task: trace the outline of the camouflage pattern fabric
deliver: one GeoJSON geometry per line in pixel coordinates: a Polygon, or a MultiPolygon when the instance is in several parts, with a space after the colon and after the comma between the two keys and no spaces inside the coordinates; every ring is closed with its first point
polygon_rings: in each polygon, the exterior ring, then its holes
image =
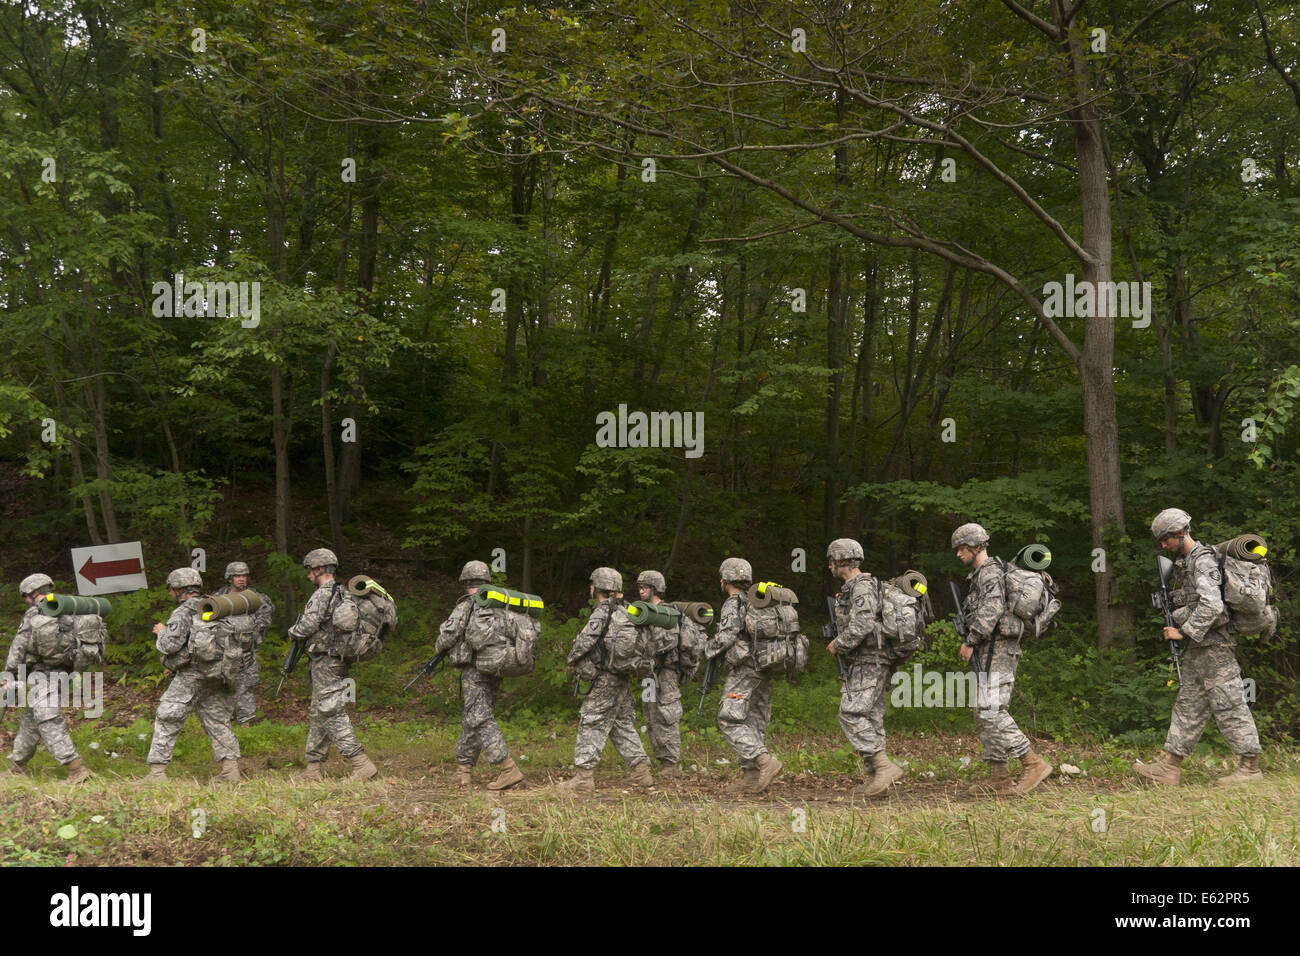
{"type": "Polygon", "coordinates": [[[865,761],[886,747],[884,720],[891,678],[896,666],[888,662],[872,661],[850,664],[843,684],[839,713],[839,722],[853,750],[865,761]]]}
{"type": "Polygon", "coordinates": [[[166,764],[170,762],[176,741],[191,710],[196,714],[203,730],[209,736],[215,760],[237,759],[240,755],[239,744],[230,726],[234,710],[234,697],[228,686],[218,679],[204,679],[187,666],[178,671],[160,700],[147,762],[151,764],[166,764]]]}
{"type": "Polygon", "coordinates": [[[881,638],[879,622],[880,599],[876,581],[870,574],[865,572],[854,576],[842,584],[836,603],[835,611],[837,634],[834,644],[836,651],[848,663],[887,663],[890,659],[888,644],[881,638]]]}
{"type": "Polygon", "coordinates": [[[174,608],[163,630],[156,637],[155,646],[161,655],[164,668],[176,672],[188,665],[190,661],[188,645],[190,626],[199,604],[199,597],[189,597],[174,608]]]}
{"type": "Polygon", "coordinates": [[[635,726],[631,680],[627,677],[601,671],[596,677],[580,709],[580,722],[575,749],[574,765],[582,769],[594,769],[599,763],[601,753],[607,740],[612,740],[617,751],[626,764],[630,766],[649,761],[635,726]]]}
{"type": "Polygon", "coordinates": [[[1235,754],[1242,756],[1255,756],[1261,752],[1257,728],[1246,702],[1240,669],[1231,646],[1223,643],[1200,643],[1185,647],[1182,652],[1182,684],[1175,702],[1164,750],[1184,758],[1191,754],[1211,715],[1223,737],[1235,754]]]}
{"type": "Polygon", "coordinates": [[[461,732],[456,744],[456,760],[461,765],[474,765],[482,753],[491,764],[501,763],[510,756],[504,737],[494,718],[494,702],[501,689],[501,678],[483,674],[471,665],[460,669],[460,685],[462,700],[461,732]]]}
{"type": "Polygon", "coordinates": [[[771,681],[747,660],[733,668],[729,673],[724,685],[717,723],[720,733],[736,753],[741,770],[756,768],[758,758],[767,752],[764,739],[766,726],[771,716],[771,681]]]}
{"type": "Polygon", "coordinates": [[[254,689],[260,682],[260,662],[255,649],[246,656],[243,666],[234,681],[233,692],[235,703],[235,719],[244,723],[251,721],[256,713],[256,701],[254,689]]]}
{"type": "MultiPolygon", "coordinates": [[[[60,707],[59,693],[62,671],[41,668],[27,671],[27,698],[13,743],[12,760],[23,765],[34,755],[38,742],[44,742],[51,755],[62,764],[67,764],[78,756],[60,707]],[[42,679],[38,681],[31,679],[39,673],[42,679]],[[33,686],[39,690],[33,695],[33,686]]],[[[31,621],[41,612],[33,605],[24,613],[17,632],[8,652],[4,669],[16,681],[18,668],[33,656],[31,621]]]]}
{"type": "Polygon", "coordinates": [[[644,700],[644,709],[648,733],[654,757],[662,763],[680,763],[681,757],[680,721],[683,714],[682,694],[680,689],[676,667],[675,653],[671,665],[656,670],[654,674],[655,682],[654,700],[644,700]]]}
{"type": "Polygon", "coordinates": [[[288,629],[290,639],[306,641],[305,649],[308,655],[328,653],[336,645],[334,629],[331,619],[333,610],[337,605],[334,600],[336,583],[332,581],[320,584],[310,597],[298,621],[288,629]]]}
{"type": "Polygon", "coordinates": [[[1002,763],[1013,757],[1020,757],[1032,750],[1030,742],[1010,715],[1008,707],[1013,692],[1016,672],[1021,653],[1018,639],[998,637],[994,645],[991,659],[987,645],[977,648],[972,657],[971,665],[977,669],[977,693],[974,708],[975,728],[987,761],[1002,763]]]}
{"type": "MultiPolygon", "coordinates": [[[[1000,563],[995,559],[991,558],[967,575],[968,591],[963,603],[963,611],[969,630],[964,642],[977,648],[988,642],[991,636],[996,634],[998,622],[1007,609],[1004,576],[1000,563]]],[[[999,638],[997,642],[1002,645],[1007,640],[1019,645],[1019,638],[999,638]]]]}
{"type": "Polygon", "coordinates": [[[1187,555],[1181,556],[1174,562],[1170,594],[1172,602],[1178,610],[1177,617],[1179,628],[1189,640],[1184,642],[1184,646],[1208,645],[1235,646],[1235,640],[1228,627],[1229,616],[1222,597],[1222,575],[1215,552],[1206,545],[1198,544],[1187,555]]]}
{"type": "Polygon", "coordinates": [[[322,762],[327,759],[331,742],[343,757],[350,757],[364,750],[354,732],[346,711],[349,664],[336,657],[309,654],[312,692],[306,748],[306,759],[310,762],[322,762]]]}

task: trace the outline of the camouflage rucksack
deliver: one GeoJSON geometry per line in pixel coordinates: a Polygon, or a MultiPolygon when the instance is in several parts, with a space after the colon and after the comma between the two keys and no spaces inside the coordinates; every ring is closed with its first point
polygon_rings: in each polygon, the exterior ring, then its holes
{"type": "Polygon", "coordinates": [[[465,627],[465,641],[474,651],[473,664],[483,674],[506,677],[523,676],[532,672],[535,666],[537,645],[540,634],[540,622],[526,614],[503,607],[474,606],[465,627]]]}
{"type": "Polygon", "coordinates": [[[760,608],[742,594],[744,628],[752,643],[755,666],[762,672],[772,674],[801,673],[807,666],[809,641],[799,631],[798,616],[794,606],[794,602],[773,602],[760,608]]]}
{"type": "Polygon", "coordinates": [[[904,576],[879,583],[881,635],[889,642],[892,657],[900,661],[906,661],[921,647],[926,635],[926,625],[934,620],[932,606],[927,595],[925,579],[918,572],[908,571],[904,576]]]}
{"type": "Polygon", "coordinates": [[[1238,636],[1261,635],[1267,639],[1275,633],[1280,616],[1278,608],[1270,604],[1273,591],[1271,571],[1264,557],[1268,551],[1262,541],[1248,552],[1256,556],[1248,560],[1237,557],[1233,554],[1235,539],[1213,547],[1221,572],[1222,594],[1231,632],[1238,636]]]}
{"type": "Polygon", "coordinates": [[[395,603],[389,594],[374,580],[364,575],[358,575],[350,580],[347,587],[342,588],[343,598],[332,614],[332,621],[342,636],[340,655],[344,661],[359,662],[371,660],[383,651],[385,641],[397,627],[397,616],[395,603]]]}
{"type": "Polygon", "coordinates": [[[703,659],[704,649],[707,638],[707,633],[702,625],[684,613],[678,627],[677,658],[677,672],[681,681],[688,681],[694,678],[703,659]]]}
{"type": "Polygon", "coordinates": [[[202,614],[196,613],[191,620],[188,641],[190,665],[203,678],[219,679],[227,683],[233,683],[246,662],[246,654],[255,646],[256,634],[255,628],[240,630],[232,624],[233,617],[205,620],[202,614]]]}
{"type": "Polygon", "coordinates": [[[1003,573],[1007,608],[998,622],[998,636],[1020,638],[1041,636],[1062,606],[1057,598],[1058,588],[1050,574],[1044,571],[1026,569],[996,558],[1003,573]]]}
{"type": "Polygon", "coordinates": [[[601,639],[605,649],[603,668],[615,674],[642,678],[652,675],[655,666],[656,640],[652,627],[638,627],[633,624],[624,602],[619,602],[613,607],[607,627],[601,639]]]}

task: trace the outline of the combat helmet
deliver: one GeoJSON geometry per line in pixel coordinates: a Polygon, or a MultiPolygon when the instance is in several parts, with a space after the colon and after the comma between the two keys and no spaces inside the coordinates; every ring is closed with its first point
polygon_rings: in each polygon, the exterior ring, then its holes
{"type": "Polygon", "coordinates": [[[201,589],[203,585],[201,577],[198,571],[191,567],[182,567],[171,571],[166,578],[166,588],[173,590],[180,590],[190,588],[201,589]]]}
{"type": "Polygon", "coordinates": [[[1151,530],[1154,538],[1158,541],[1169,535],[1177,533],[1190,528],[1191,518],[1189,514],[1177,508],[1168,508],[1160,512],[1152,521],[1151,530]]]}
{"type": "Polygon", "coordinates": [[[649,570],[645,570],[639,574],[636,582],[638,586],[644,585],[650,587],[659,595],[663,595],[666,591],[666,584],[664,576],[659,571],[649,570]]]}
{"type": "Polygon", "coordinates": [[[339,562],[334,552],[326,548],[317,548],[307,553],[302,560],[303,566],[308,569],[331,566],[337,567],[339,562]]]}
{"type": "Polygon", "coordinates": [[[829,561],[840,561],[849,560],[859,565],[864,558],[864,552],[859,542],[850,538],[839,538],[832,541],[827,547],[826,556],[829,561]]]}
{"type": "Polygon", "coordinates": [[[249,567],[245,562],[238,561],[227,564],[224,574],[224,579],[229,580],[232,576],[243,575],[247,576],[251,574],[249,567]]]}
{"type": "Polygon", "coordinates": [[[731,557],[723,560],[720,566],[719,573],[721,579],[726,582],[734,584],[748,584],[752,582],[753,578],[752,568],[749,562],[743,559],[731,557]]]}
{"type": "Polygon", "coordinates": [[[53,581],[49,576],[42,573],[35,573],[24,578],[19,585],[19,592],[21,596],[25,597],[35,592],[43,591],[53,587],[53,581]]]}
{"type": "Polygon", "coordinates": [[[955,549],[964,546],[976,549],[987,546],[990,537],[987,532],[980,524],[971,522],[961,525],[953,533],[951,537],[951,548],[955,549]]]}
{"type": "Polygon", "coordinates": [[[460,583],[481,585],[491,583],[490,571],[488,566],[485,562],[477,560],[471,560],[464,565],[459,577],[460,583]]]}
{"type": "Polygon", "coordinates": [[[621,592],[623,588],[621,573],[614,569],[607,567],[599,567],[593,571],[590,577],[590,582],[598,590],[614,593],[621,592]]]}

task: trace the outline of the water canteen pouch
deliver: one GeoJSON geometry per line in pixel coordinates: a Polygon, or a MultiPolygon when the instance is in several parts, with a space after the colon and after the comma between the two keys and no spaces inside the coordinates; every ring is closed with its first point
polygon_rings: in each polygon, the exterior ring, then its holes
{"type": "Polygon", "coordinates": [[[1260,635],[1267,638],[1275,633],[1280,616],[1278,608],[1270,604],[1273,591],[1271,571],[1265,559],[1268,549],[1263,539],[1257,535],[1247,534],[1213,546],[1221,571],[1222,593],[1231,632],[1238,636],[1260,635]]]}
{"type": "Polygon", "coordinates": [[[605,647],[605,669],[615,674],[643,678],[652,675],[655,663],[656,639],[653,627],[636,626],[626,606],[620,605],[613,609],[608,626],[602,639],[605,647]]]}
{"type": "Polygon", "coordinates": [[[807,666],[809,641],[799,631],[799,622],[795,605],[797,598],[793,592],[767,581],[750,587],[755,599],[746,600],[743,620],[745,629],[753,644],[755,666],[764,673],[775,674],[801,673],[807,666]]]}
{"type": "Polygon", "coordinates": [[[473,597],[474,606],[470,613],[465,632],[465,641],[473,650],[473,664],[480,672],[491,676],[514,677],[527,675],[535,669],[537,645],[540,635],[540,622],[531,610],[535,606],[538,615],[544,604],[535,596],[493,587],[481,587],[473,597]]]}
{"type": "Polygon", "coordinates": [[[932,606],[928,598],[928,587],[925,577],[918,572],[908,570],[903,576],[880,583],[880,633],[888,643],[892,657],[899,660],[907,660],[921,647],[926,635],[926,625],[934,620],[932,606]]]}
{"type": "Polygon", "coordinates": [[[385,639],[393,633],[397,625],[396,605],[390,595],[375,581],[362,573],[349,580],[346,590],[348,600],[341,603],[332,616],[332,621],[343,633],[341,655],[344,660],[362,662],[373,659],[383,651],[385,639]],[[356,619],[350,630],[340,623],[340,613],[350,604],[356,619]]]}
{"type": "Polygon", "coordinates": [[[1022,568],[998,559],[1003,572],[1006,602],[1006,610],[999,620],[997,630],[998,636],[1021,639],[1041,636],[1060,609],[1060,603],[1057,597],[1058,587],[1048,572],[1022,568]]]}

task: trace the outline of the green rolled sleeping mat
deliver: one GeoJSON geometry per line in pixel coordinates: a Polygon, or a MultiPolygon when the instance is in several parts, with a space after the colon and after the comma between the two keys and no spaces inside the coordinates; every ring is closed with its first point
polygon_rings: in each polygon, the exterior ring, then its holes
{"type": "Polygon", "coordinates": [[[474,603],[479,607],[504,607],[536,618],[541,616],[544,608],[544,601],[540,596],[491,585],[480,586],[473,596],[474,603]]]}
{"type": "Polygon", "coordinates": [[[676,627],[682,614],[678,609],[667,604],[655,604],[648,602],[637,601],[630,604],[627,609],[628,616],[636,626],[656,626],[668,628],[676,627]]]}
{"type": "Polygon", "coordinates": [[[1237,559],[1256,563],[1265,562],[1268,550],[1265,540],[1257,534],[1247,533],[1213,546],[1216,551],[1237,559]]]}
{"type": "Polygon", "coordinates": [[[707,602],[671,602],[671,606],[675,608],[684,615],[697,623],[706,626],[714,622],[714,609],[707,602]]]}
{"type": "Polygon", "coordinates": [[[260,596],[250,590],[245,590],[201,599],[198,606],[198,611],[204,621],[210,621],[241,614],[252,614],[260,608],[262,602],[260,596]]]}
{"type": "Polygon", "coordinates": [[[1032,543],[1022,548],[1017,554],[1013,563],[1023,568],[1038,571],[1046,570],[1051,564],[1051,551],[1046,545],[1039,543],[1032,543]]]}
{"type": "Polygon", "coordinates": [[[105,598],[85,596],[48,593],[38,603],[39,610],[46,616],[54,616],[96,614],[103,617],[111,612],[111,602],[105,598]]]}
{"type": "Polygon", "coordinates": [[[773,582],[758,582],[751,585],[747,592],[747,598],[752,605],[757,608],[765,608],[772,604],[798,604],[798,597],[793,590],[781,586],[773,582]]]}

